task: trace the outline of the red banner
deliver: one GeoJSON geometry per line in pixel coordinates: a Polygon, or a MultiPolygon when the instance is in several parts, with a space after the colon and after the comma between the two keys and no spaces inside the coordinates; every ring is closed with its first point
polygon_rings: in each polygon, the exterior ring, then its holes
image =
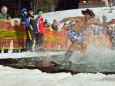
{"type": "Polygon", "coordinates": [[[19,23],[21,24],[15,23],[14,26],[12,26],[10,21],[6,20],[0,20],[0,49],[10,49],[8,48],[12,49],[11,48],[15,49],[24,48],[26,47],[26,32],[24,23],[19,23]]]}

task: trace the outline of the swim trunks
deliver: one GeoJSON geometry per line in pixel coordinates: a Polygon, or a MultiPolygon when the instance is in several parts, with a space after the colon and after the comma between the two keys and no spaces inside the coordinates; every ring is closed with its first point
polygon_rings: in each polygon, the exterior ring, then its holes
{"type": "Polygon", "coordinates": [[[73,30],[71,26],[68,26],[67,28],[67,32],[69,40],[72,41],[75,39],[79,40],[78,41],[78,45],[79,44],[83,41],[83,38],[82,33],[78,32],[73,30]]]}

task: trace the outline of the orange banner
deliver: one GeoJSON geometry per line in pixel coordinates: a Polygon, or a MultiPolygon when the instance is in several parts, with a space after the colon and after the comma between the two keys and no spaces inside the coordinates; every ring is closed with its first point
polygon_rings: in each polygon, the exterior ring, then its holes
{"type": "Polygon", "coordinates": [[[61,31],[53,31],[49,28],[45,28],[44,39],[44,44],[43,44],[45,49],[52,50],[66,50],[68,45],[66,44],[68,44],[67,41],[68,43],[67,39],[68,41],[67,36],[66,29],[64,28],[63,27],[61,31]]]}

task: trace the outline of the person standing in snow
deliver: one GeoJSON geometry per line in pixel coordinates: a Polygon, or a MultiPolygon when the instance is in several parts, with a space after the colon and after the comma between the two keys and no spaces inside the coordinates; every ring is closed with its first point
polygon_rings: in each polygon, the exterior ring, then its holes
{"type": "MultiPolygon", "coordinates": [[[[11,19],[11,16],[7,14],[8,8],[6,6],[2,6],[1,8],[0,19],[4,19],[9,20],[11,19]]],[[[7,40],[4,44],[3,42],[3,47],[7,46],[7,48],[11,46],[8,44],[10,44],[7,40]]],[[[8,53],[8,50],[10,49],[4,49],[4,53],[8,53]]],[[[0,50],[0,54],[2,51],[3,50],[0,50]]]]}
{"type": "Polygon", "coordinates": [[[30,51],[32,52],[35,51],[34,46],[35,42],[34,44],[35,40],[34,41],[37,30],[36,23],[33,13],[33,10],[32,9],[28,9],[30,10],[27,12],[29,12],[30,24],[30,28],[31,30],[30,31],[32,39],[30,47],[30,51]]]}
{"type": "Polygon", "coordinates": [[[59,29],[57,25],[56,24],[57,20],[55,19],[54,18],[52,25],[52,29],[56,31],[60,30],[59,29]]]}
{"type": "Polygon", "coordinates": [[[43,45],[44,33],[44,21],[42,15],[43,13],[40,9],[37,14],[38,14],[38,17],[36,19],[37,23],[37,27],[36,38],[36,52],[38,50],[39,51],[43,50],[43,46],[42,43],[43,45]]]}
{"type": "Polygon", "coordinates": [[[27,36],[26,43],[26,49],[22,51],[26,51],[26,52],[31,50],[32,46],[33,42],[32,44],[33,41],[31,32],[33,29],[30,25],[30,16],[29,16],[26,8],[22,8],[21,11],[21,21],[24,22],[25,22],[26,30],[26,38],[27,36]]]}

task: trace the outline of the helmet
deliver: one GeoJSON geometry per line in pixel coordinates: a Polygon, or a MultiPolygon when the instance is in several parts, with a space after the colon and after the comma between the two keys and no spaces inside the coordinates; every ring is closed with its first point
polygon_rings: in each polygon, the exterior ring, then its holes
{"type": "Polygon", "coordinates": [[[39,15],[43,14],[43,11],[38,11],[37,14],[39,15]]]}
{"type": "Polygon", "coordinates": [[[21,13],[25,11],[27,11],[27,9],[26,8],[22,8],[21,11],[21,13]]]}

